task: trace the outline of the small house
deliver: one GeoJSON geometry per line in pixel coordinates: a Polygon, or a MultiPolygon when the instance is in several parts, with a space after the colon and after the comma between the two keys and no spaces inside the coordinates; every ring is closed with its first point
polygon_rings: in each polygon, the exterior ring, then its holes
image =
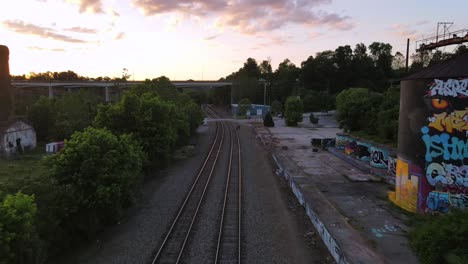
{"type": "Polygon", "coordinates": [[[9,155],[18,152],[22,152],[26,150],[34,149],[36,146],[36,133],[33,127],[29,124],[23,121],[17,120],[12,121],[0,123],[0,155],[9,155]]]}

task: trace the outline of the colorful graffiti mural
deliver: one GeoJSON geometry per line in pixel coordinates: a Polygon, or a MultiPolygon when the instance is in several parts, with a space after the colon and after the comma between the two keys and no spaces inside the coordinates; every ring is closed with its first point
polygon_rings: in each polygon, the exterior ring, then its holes
{"type": "Polygon", "coordinates": [[[429,90],[429,95],[432,96],[438,96],[436,95],[451,97],[468,97],[468,93],[467,89],[468,83],[468,79],[457,80],[455,79],[449,79],[445,81],[443,80],[435,79],[433,84],[430,85],[429,90]]]}
{"type": "Polygon", "coordinates": [[[410,167],[409,163],[404,161],[400,159],[396,159],[396,187],[395,192],[389,192],[389,198],[392,202],[406,210],[413,212],[417,212],[418,204],[418,192],[419,180],[420,176],[416,174],[417,169],[410,172],[410,167]]]}
{"type": "Polygon", "coordinates": [[[336,137],[335,143],[335,147],[339,149],[345,149],[346,145],[351,141],[351,138],[345,135],[339,134],[337,134],[336,137]]]}
{"type": "Polygon", "coordinates": [[[427,124],[421,128],[421,138],[424,143],[425,149],[425,175],[421,183],[419,193],[425,203],[421,205],[421,209],[429,213],[447,213],[452,207],[464,209],[468,208],[468,165],[468,141],[467,135],[468,127],[468,111],[466,107],[466,101],[468,94],[467,87],[468,79],[459,80],[449,79],[445,81],[436,79],[429,86],[425,101],[428,102],[429,117],[427,119],[427,124]]]}
{"type": "Polygon", "coordinates": [[[373,146],[371,146],[371,153],[370,164],[375,167],[380,168],[387,168],[388,158],[388,151],[385,149],[373,146]]]}
{"type": "Polygon", "coordinates": [[[444,132],[453,133],[454,130],[457,130],[461,132],[464,132],[468,130],[468,110],[462,110],[460,111],[455,111],[449,114],[445,112],[439,114],[435,114],[428,119],[429,123],[428,126],[434,128],[439,131],[444,132]]]}

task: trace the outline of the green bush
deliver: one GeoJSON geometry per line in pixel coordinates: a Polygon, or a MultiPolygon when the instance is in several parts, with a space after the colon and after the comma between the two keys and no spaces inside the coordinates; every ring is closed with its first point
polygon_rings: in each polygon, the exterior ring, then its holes
{"type": "Polygon", "coordinates": [[[382,95],[368,91],[368,89],[362,88],[352,88],[345,90],[338,94],[336,99],[337,117],[340,123],[341,127],[348,131],[356,131],[363,130],[370,134],[376,134],[377,113],[379,112],[379,107],[382,100],[382,95]]]}
{"type": "Polygon", "coordinates": [[[123,97],[120,102],[113,105],[103,105],[99,106],[98,113],[94,121],[95,126],[111,130],[114,134],[132,134],[135,139],[139,141],[150,160],[159,165],[165,164],[168,160],[175,147],[185,144],[188,140],[192,131],[194,131],[203,120],[203,116],[201,110],[188,95],[179,93],[166,77],[161,77],[151,81],[147,80],[145,84],[139,85],[133,88],[127,93],[123,97]]]}
{"type": "Polygon", "coordinates": [[[64,149],[59,153],[46,158],[45,164],[50,168],[49,173],[63,192],[63,202],[66,207],[64,216],[62,220],[64,228],[76,237],[88,238],[93,236],[103,225],[115,222],[120,216],[122,208],[129,205],[132,200],[132,193],[141,173],[144,156],[140,146],[127,135],[116,136],[107,130],[92,128],[88,128],[81,132],[74,133],[70,140],[66,141],[64,149]]]}
{"type": "Polygon", "coordinates": [[[270,113],[271,112],[267,112],[265,116],[263,122],[264,120],[264,126],[267,127],[274,127],[274,122],[270,113]]]}
{"type": "Polygon", "coordinates": [[[46,97],[41,96],[38,101],[35,102],[31,107],[28,112],[28,118],[32,123],[33,127],[35,128],[37,139],[41,141],[47,140],[52,137],[52,131],[55,127],[56,118],[56,114],[55,101],[46,97]]]}
{"type": "Polygon", "coordinates": [[[238,106],[239,106],[238,111],[239,111],[239,115],[244,116],[245,116],[247,112],[251,110],[251,101],[247,98],[243,98],[245,99],[240,100],[238,106]]]}
{"type": "Polygon", "coordinates": [[[36,216],[37,207],[34,201],[34,197],[20,193],[13,195],[7,195],[4,200],[0,202],[0,263],[31,263],[34,255],[37,250],[38,242],[34,220],[36,216]]]}
{"type": "Polygon", "coordinates": [[[468,252],[467,248],[468,228],[468,211],[456,211],[446,215],[434,216],[427,216],[417,222],[409,233],[410,244],[418,256],[421,262],[425,264],[440,263],[440,264],[447,263],[451,264],[460,263],[468,263],[468,252]]]}
{"type": "Polygon", "coordinates": [[[286,102],[285,121],[287,126],[297,126],[298,122],[301,122],[303,119],[303,115],[302,117],[303,111],[303,104],[299,97],[295,96],[291,96],[287,98],[286,102]]]}

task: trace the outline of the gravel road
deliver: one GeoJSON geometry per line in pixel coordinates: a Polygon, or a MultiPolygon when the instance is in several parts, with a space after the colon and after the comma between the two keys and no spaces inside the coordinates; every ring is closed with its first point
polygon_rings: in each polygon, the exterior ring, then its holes
{"type": "MultiPolygon", "coordinates": [[[[275,168],[268,154],[259,143],[251,127],[244,126],[240,129],[243,157],[243,208],[242,231],[243,235],[242,258],[245,263],[332,263],[330,256],[307,217],[302,207],[298,204],[286,185],[274,172],[275,168]]],[[[95,242],[75,251],[57,263],[148,263],[153,253],[159,246],[168,228],[204,159],[214,135],[216,125],[212,124],[200,127],[197,136],[192,139],[196,149],[194,156],[171,165],[168,169],[158,172],[152,180],[147,180],[138,196],[137,204],[127,211],[125,218],[118,224],[102,233],[95,242]]],[[[184,263],[212,263],[219,225],[220,210],[223,197],[229,144],[225,143],[220,156],[221,162],[217,167],[200,212],[201,219],[196,222],[184,256],[184,263]]]]}

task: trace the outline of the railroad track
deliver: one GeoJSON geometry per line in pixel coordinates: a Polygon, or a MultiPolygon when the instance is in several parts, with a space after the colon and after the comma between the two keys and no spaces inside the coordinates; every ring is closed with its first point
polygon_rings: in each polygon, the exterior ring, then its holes
{"type": "Polygon", "coordinates": [[[215,263],[241,263],[241,235],[242,213],[242,175],[241,152],[240,141],[237,129],[235,129],[230,125],[231,140],[230,155],[228,174],[226,182],[224,200],[220,224],[215,261],[215,263]],[[234,133],[235,137],[231,135],[234,133]]]}
{"type": "MultiPolygon", "coordinates": [[[[213,261],[216,263],[241,263],[241,233],[242,191],[241,184],[241,161],[240,140],[237,132],[231,124],[225,124],[225,122],[216,122],[216,135],[213,141],[209,152],[195,179],[193,184],[158,250],[152,257],[152,264],[159,263],[180,263],[183,259],[183,254],[193,226],[196,221],[208,187],[210,183],[215,168],[218,162],[218,158],[225,139],[225,134],[229,134],[230,144],[229,164],[227,173],[225,191],[219,227],[218,237],[213,239],[217,239],[216,254],[213,253],[213,261]]],[[[216,118],[220,116],[209,107],[204,108],[210,116],[216,118]]]]}

